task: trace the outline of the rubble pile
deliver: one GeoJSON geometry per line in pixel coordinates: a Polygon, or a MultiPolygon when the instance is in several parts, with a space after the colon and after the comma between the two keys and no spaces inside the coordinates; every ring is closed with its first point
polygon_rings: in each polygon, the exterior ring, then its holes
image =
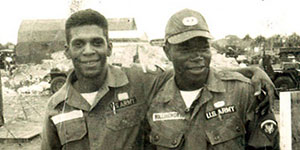
{"type": "MultiPolygon", "coordinates": [[[[15,94],[50,94],[50,84],[49,82],[50,78],[49,74],[51,69],[56,68],[60,70],[65,72],[72,68],[72,62],[64,56],[64,51],[59,51],[52,54],[51,57],[52,59],[47,60],[43,60],[43,64],[26,64],[18,65],[12,76],[9,76],[6,72],[2,72],[3,93],[12,95],[15,94]]],[[[157,65],[164,68],[171,65],[164,53],[162,48],[157,46],[152,46],[147,43],[143,43],[138,45],[134,44],[128,44],[121,43],[117,44],[114,44],[113,51],[112,55],[107,59],[110,64],[114,63],[119,64],[123,66],[129,66],[133,63],[135,55],[138,55],[138,62],[144,66],[148,66],[146,67],[157,65]]],[[[234,58],[227,58],[223,55],[217,53],[217,51],[213,48],[212,53],[213,55],[211,65],[218,68],[234,67],[238,67],[238,63],[236,62],[234,58]]]]}
{"type": "Polygon", "coordinates": [[[217,53],[217,50],[213,48],[212,49],[212,55],[211,66],[218,68],[216,69],[226,68],[239,67],[239,65],[235,59],[233,58],[228,58],[223,54],[217,53]]]}
{"type": "Polygon", "coordinates": [[[67,59],[64,55],[63,51],[54,52],[51,56],[52,59],[47,60],[43,60],[42,64],[19,64],[17,65],[17,69],[15,70],[14,71],[13,75],[9,76],[6,72],[2,72],[2,83],[3,93],[12,95],[15,94],[49,94],[50,83],[49,82],[49,76],[46,76],[50,73],[50,69],[57,68],[63,71],[70,69],[72,66],[71,61],[67,59]]]}

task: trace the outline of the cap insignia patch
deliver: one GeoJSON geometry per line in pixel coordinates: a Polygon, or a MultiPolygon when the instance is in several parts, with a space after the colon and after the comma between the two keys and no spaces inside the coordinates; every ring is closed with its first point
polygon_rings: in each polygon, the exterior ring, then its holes
{"type": "Polygon", "coordinates": [[[197,18],[193,17],[185,17],[182,21],[182,23],[186,26],[192,26],[197,24],[198,22],[197,18]]]}

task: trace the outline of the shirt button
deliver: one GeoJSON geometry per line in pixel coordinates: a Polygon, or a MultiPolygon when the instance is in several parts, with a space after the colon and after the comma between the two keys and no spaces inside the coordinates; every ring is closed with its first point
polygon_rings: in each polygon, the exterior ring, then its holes
{"type": "Polygon", "coordinates": [[[189,113],[190,111],[189,107],[188,109],[187,107],[185,110],[185,113],[189,113]]]}
{"type": "Polygon", "coordinates": [[[214,139],[215,141],[219,141],[220,137],[221,136],[215,136],[214,139]]]}
{"type": "Polygon", "coordinates": [[[177,140],[175,140],[177,139],[173,140],[171,144],[174,145],[178,144],[177,143],[177,140]]]}
{"type": "Polygon", "coordinates": [[[154,141],[156,141],[156,142],[160,140],[158,139],[160,139],[158,135],[155,135],[154,137],[154,141]]]}
{"type": "Polygon", "coordinates": [[[237,132],[241,132],[241,128],[238,126],[236,126],[236,130],[237,132]]]}

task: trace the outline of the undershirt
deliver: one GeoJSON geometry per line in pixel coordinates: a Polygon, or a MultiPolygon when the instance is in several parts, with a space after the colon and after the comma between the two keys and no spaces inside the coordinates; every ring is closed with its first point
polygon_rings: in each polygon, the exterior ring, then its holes
{"type": "Polygon", "coordinates": [[[86,93],[81,93],[81,94],[85,99],[91,106],[94,104],[95,98],[97,94],[98,91],[94,91],[96,92],[86,93]]]}
{"type": "Polygon", "coordinates": [[[199,93],[202,89],[202,88],[192,91],[182,91],[180,90],[181,95],[184,101],[187,108],[190,108],[192,104],[196,99],[199,93]]]}

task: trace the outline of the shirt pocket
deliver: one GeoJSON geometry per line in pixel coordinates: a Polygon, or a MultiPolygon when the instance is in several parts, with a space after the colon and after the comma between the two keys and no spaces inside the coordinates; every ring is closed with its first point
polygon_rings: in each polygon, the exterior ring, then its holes
{"type": "Polygon", "coordinates": [[[59,138],[62,145],[66,144],[67,143],[81,140],[87,133],[86,125],[84,117],[80,117],[75,119],[69,120],[56,124],[56,126],[58,133],[59,138]]]}
{"type": "Polygon", "coordinates": [[[205,125],[209,128],[204,129],[208,138],[209,142],[212,146],[220,147],[220,146],[224,148],[229,147],[237,150],[243,148],[245,144],[244,140],[246,132],[245,126],[244,125],[241,119],[236,116],[230,116],[232,117],[223,120],[219,123],[213,123],[213,127],[208,123],[205,125]]]}
{"type": "Polygon", "coordinates": [[[149,136],[150,143],[159,147],[170,148],[180,148],[183,143],[183,133],[174,133],[172,136],[168,137],[163,134],[160,132],[156,132],[152,130],[149,136]]]}
{"type": "Polygon", "coordinates": [[[128,128],[133,127],[140,124],[143,119],[144,119],[147,108],[148,108],[146,103],[145,102],[143,103],[137,104],[116,110],[116,113],[113,113],[113,111],[109,112],[106,113],[106,127],[110,129],[115,131],[124,129],[128,128]]]}

